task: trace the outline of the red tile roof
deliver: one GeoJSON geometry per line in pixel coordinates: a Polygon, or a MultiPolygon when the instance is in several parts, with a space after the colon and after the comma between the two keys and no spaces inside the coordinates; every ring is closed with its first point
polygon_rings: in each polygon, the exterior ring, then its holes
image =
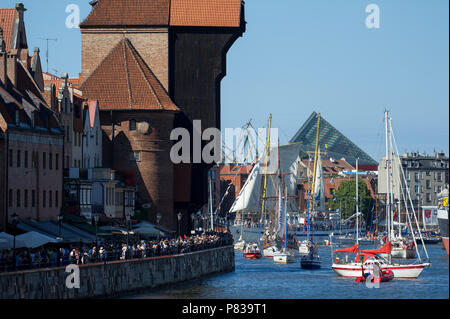
{"type": "Polygon", "coordinates": [[[88,16],[80,25],[80,27],[91,26],[135,26],[139,25],[156,26],[167,26],[169,22],[170,0],[100,0],[93,8],[88,16]]]}
{"type": "Polygon", "coordinates": [[[80,25],[80,27],[123,26],[190,26],[213,27],[239,27],[241,14],[241,0],[100,0],[93,8],[91,12],[88,16],[80,25]]]}
{"type": "Polygon", "coordinates": [[[10,47],[12,34],[14,25],[14,15],[16,11],[15,9],[0,9],[0,26],[3,30],[5,44],[6,46],[6,50],[9,51],[10,47]]]}
{"type": "Polygon", "coordinates": [[[167,92],[151,70],[127,38],[123,38],[102,62],[98,67],[83,83],[80,88],[83,93],[83,97],[93,100],[99,101],[100,109],[121,109],[164,110],[175,111],[179,111],[179,109],[170,98],[167,92]]]}
{"type": "Polygon", "coordinates": [[[171,0],[170,21],[170,26],[194,26],[217,27],[240,27],[241,5],[241,0],[171,0]]]}
{"type": "Polygon", "coordinates": [[[220,175],[235,175],[240,174],[245,175],[249,175],[252,169],[253,169],[253,165],[251,164],[243,165],[225,164],[227,165],[221,165],[220,168],[220,175]]]}

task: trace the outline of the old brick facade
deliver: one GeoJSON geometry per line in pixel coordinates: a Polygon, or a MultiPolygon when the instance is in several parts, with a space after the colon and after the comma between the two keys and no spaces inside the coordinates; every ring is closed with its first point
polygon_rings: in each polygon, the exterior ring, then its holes
{"type": "Polygon", "coordinates": [[[128,0],[103,0],[92,2],[93,9],[87,18],[80,25],[82,37],[82,81],[81,88],[87,98],[99,100],[101,111],[102,128],[104,132],[104,165],[118,169],[117,165],[135,171],[138,177],[138,205],[145,205],[150,222],[156,222],[157,211],[162,213],[162,225],[176,230],[176,214],[180,212],[184,215],[181,222],[182,230],[186,231],[191,228],[189,216],[199,210],[207,201],[207,173],[212,164],[200,163],[184,163],[175,165],[170,161],[169,153],[172,143],[169,138],[172,127],[185,127],[192,133],[192,120],[201,120],[203,128],[213,127],[220,128],[220,83],[225,74],[225,60],[228,49],[245,30],[243,4],[242,0],[197,0],[189,2],[177,0],[150,0],[146,1],[128,0]],[[131,120],[133,126],[140,122],[149,124],[151,133],[141,134],[129,130],[131,120]],[[155,77],[158,83],[146,84],[133,70],[135,62],[139,65],[134,69],[145,70],[147,80],[155,77]],[[110,92],[115,98],[88,90],[97,86],[104,92],[110,92]],[[130,153],[140,157],[140,161],[130,160],[130,153]],[[114,78],[120,74],[124,77],[120,84],[114,78]],[[152,96],[163,97],[163,102],[154,101],[152,96]],[[124,62],[119,61],[120,51],[124,58],[124,62]],[[160,85],[164,91],[160,90],[151,94],[160,85]],[[110,65],[110,71],[106,71],[105,65],[110,65]],[[116,74],[110,79],[108,72],[116,74]],[[174,105],[168,109],[163,105],[174,105]]]}

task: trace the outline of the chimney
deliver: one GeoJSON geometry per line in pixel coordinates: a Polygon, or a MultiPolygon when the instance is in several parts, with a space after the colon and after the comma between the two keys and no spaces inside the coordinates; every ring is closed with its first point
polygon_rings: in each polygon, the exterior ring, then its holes
{"type": "Polygon", "coordinates": [[[14,87],[17,86],[17,49],[11,49],[7,54],[7,74],[9,79],[14,87]]]}
{"type": "Polygon", "coordinates": [[[0,26],[0,83],[4,85],[5,88],[7,85],[7,59],[6,46],[4,41],[3,30],[0,26]]]}

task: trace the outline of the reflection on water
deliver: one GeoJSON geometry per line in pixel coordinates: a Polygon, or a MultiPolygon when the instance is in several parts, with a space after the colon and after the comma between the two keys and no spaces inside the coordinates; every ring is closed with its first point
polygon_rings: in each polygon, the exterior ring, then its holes
{"type": "Polygon", "coordinates": [[[323,261],[321,270],[304,270],[300,268],[299,258],[292,264],[275,264],[271,258],[262,258],[258,260],[245,260],[240,252],[236,252],[234,272],[210,276],[199,280],[174,285],[123,298],[149,299],[156,299],[160,298],[169,299],[356,299],[360,298],[405,299],[447,299],[449,295],[449,266],[448,259],[440,244],[427,246],[433,267],[424,270],[418,280],[406,280],[394,279],[393,281],[381,284],[380,288],[367,288],[365,284],[355,283],[353,279],[336,276],[331,269],[331,251],[329,247],[322,247],[318,250],[323,261]]]}

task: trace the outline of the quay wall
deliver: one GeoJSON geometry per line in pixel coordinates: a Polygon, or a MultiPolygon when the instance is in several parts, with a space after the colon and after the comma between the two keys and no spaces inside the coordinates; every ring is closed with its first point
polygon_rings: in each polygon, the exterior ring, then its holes
{"type": "Polygon", "coordinates": [[[67,278],[71,276],[71,272],[66,272],[66,267],[22,271],[6,273],[0,273],[0,299],[66,299],[104,297],[114,297],[164,285],[182,282],[213,274],[234,271],[234,250],[232,246],[228,246],[178,255],[157,257],[83,265],[79,266],[80,288],[67,288],[66,283],[67,278]]]}

